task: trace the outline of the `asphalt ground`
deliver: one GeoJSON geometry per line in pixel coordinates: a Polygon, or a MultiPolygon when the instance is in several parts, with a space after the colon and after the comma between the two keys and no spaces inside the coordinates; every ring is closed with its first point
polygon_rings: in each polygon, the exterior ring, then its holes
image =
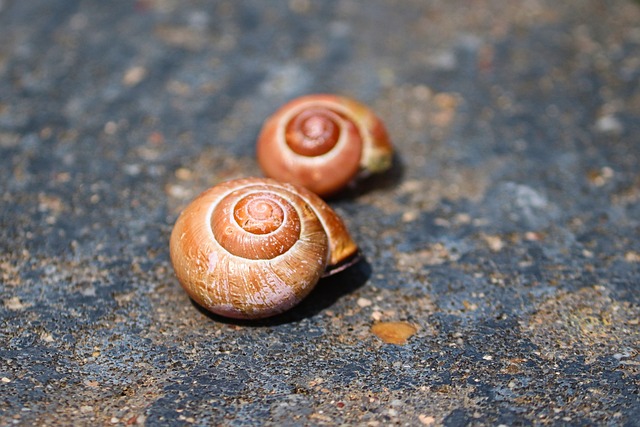
{"type": "Polygon", "coordinates": [[[640,414],[640,144],[640,4],[631,0],[421,1],[185,1],[169,0],[105,1],[0,0],[0,425],[474,425],[637,425],[640,414]],[[202,190],[230,178],[259,175],[254,145],[263,120],[285,102],[300,95],[319,92],[346,95],[366,103],[385,121],[397,152],[391,171],[359,183],[328,201],[345,221],[365,260],[338,275],[321,281],[310,297],[288,313],[262,322],[237,322],[208,314],[193,304],[177,283],[169,258],[169,235],[179,212],[202,190]]]}

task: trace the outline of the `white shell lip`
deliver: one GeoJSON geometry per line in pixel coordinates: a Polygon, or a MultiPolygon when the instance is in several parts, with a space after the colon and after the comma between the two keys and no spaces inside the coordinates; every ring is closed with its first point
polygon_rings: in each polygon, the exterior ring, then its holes
{"type": "Polygon", "coordinates": [[[337,264],[327,266],[326,271],[322,274],[321,278],[323,278],[331,276],[341,272],[357,264],[365,258],[359,249],[354,254],[337,264]]]}

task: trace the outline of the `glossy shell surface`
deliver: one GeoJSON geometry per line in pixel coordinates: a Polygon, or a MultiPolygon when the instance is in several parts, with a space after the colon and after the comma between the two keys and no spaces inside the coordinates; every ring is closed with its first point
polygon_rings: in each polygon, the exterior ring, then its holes
{"type": "Polygon", "coordinates": [[[391,165],[393,150],[388,134],[381,120],[365,105],[349,98],[327,94],[302,96],[287,103],[266,120],[260,133],[257,145],[257,154],[260,165],[266,175],[281,181],[294,183],[305,187],[322,196],[328,196],[337,192],[358,177],[387,170],[391,165]]]}
{"type": "Polygon", "coordinates": [[[202,193],[181,213],[173,229],[170,242],[170,253],[175,272],[182,286],[196,303],[217,314],[234,318],[261,318],[275,315],[291,308],[307,295],[326,272],[354,256],[357,250],[343,223],[333,210],[316,195],[302,188],[268,179],[249,178],[222,183],[202,193]]]}

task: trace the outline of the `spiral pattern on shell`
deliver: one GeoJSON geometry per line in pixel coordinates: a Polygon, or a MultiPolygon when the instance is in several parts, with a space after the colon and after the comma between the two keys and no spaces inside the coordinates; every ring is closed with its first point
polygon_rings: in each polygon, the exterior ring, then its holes
{"type": "Polygon", "coordinates": [[[336,95],[321,94],[300,97],[287,103],[266,120],[258,138],[257,154],[260,165],[266,175],[284,182],[291,182],[305,187],[322,196],[327,196],[337,192],[360,175],[382,172],[391,166],[393,149],[386,130],[381,120],[366,106],[354,100],[336,95]]]}
{"type": "Polygon", "coordinates": [[[170,255],[178,280],[193,300],[214,313],[233,318],[261,318],[278,314],[294,306],[310,292],[327,269],[353,256],[358,251],[339,217],[317,196],[302,188],[268,179],[248,178],[223,183],[202,193],[183,211],[176,222],[171,236],[170,255]]]}

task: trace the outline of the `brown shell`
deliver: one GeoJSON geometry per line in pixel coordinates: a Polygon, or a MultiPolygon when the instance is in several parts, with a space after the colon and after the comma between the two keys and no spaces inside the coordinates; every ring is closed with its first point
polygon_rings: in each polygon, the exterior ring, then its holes
{"type": "Polygon", "coordinates": [[[260,165],[266,175],[284,182],[291,182],[305,187],[322,196],[328,196],[340,190],[359,175],[381,172],[391,167],[393,149],[387,132],[382,122],[367,106],[349,98],[326,94],[304,96],[293,100],[283,106],[265,121],[257,141],[257,156],[260,165]]]}
{"type": "Polygon", "coordinates": [[[217,314],[234,318],[262,318],[280,313],[294,306],[310,292],[323,274],[356,254],[357,248],[339,217],[319,197],[304,189],[288,184],[282,184],[270,179],[248,178],[222,183],[202,193],[181,213],[172,231],[170,243],[170,255],[178,280],[192,299],[205,308],[217,314]]]}

